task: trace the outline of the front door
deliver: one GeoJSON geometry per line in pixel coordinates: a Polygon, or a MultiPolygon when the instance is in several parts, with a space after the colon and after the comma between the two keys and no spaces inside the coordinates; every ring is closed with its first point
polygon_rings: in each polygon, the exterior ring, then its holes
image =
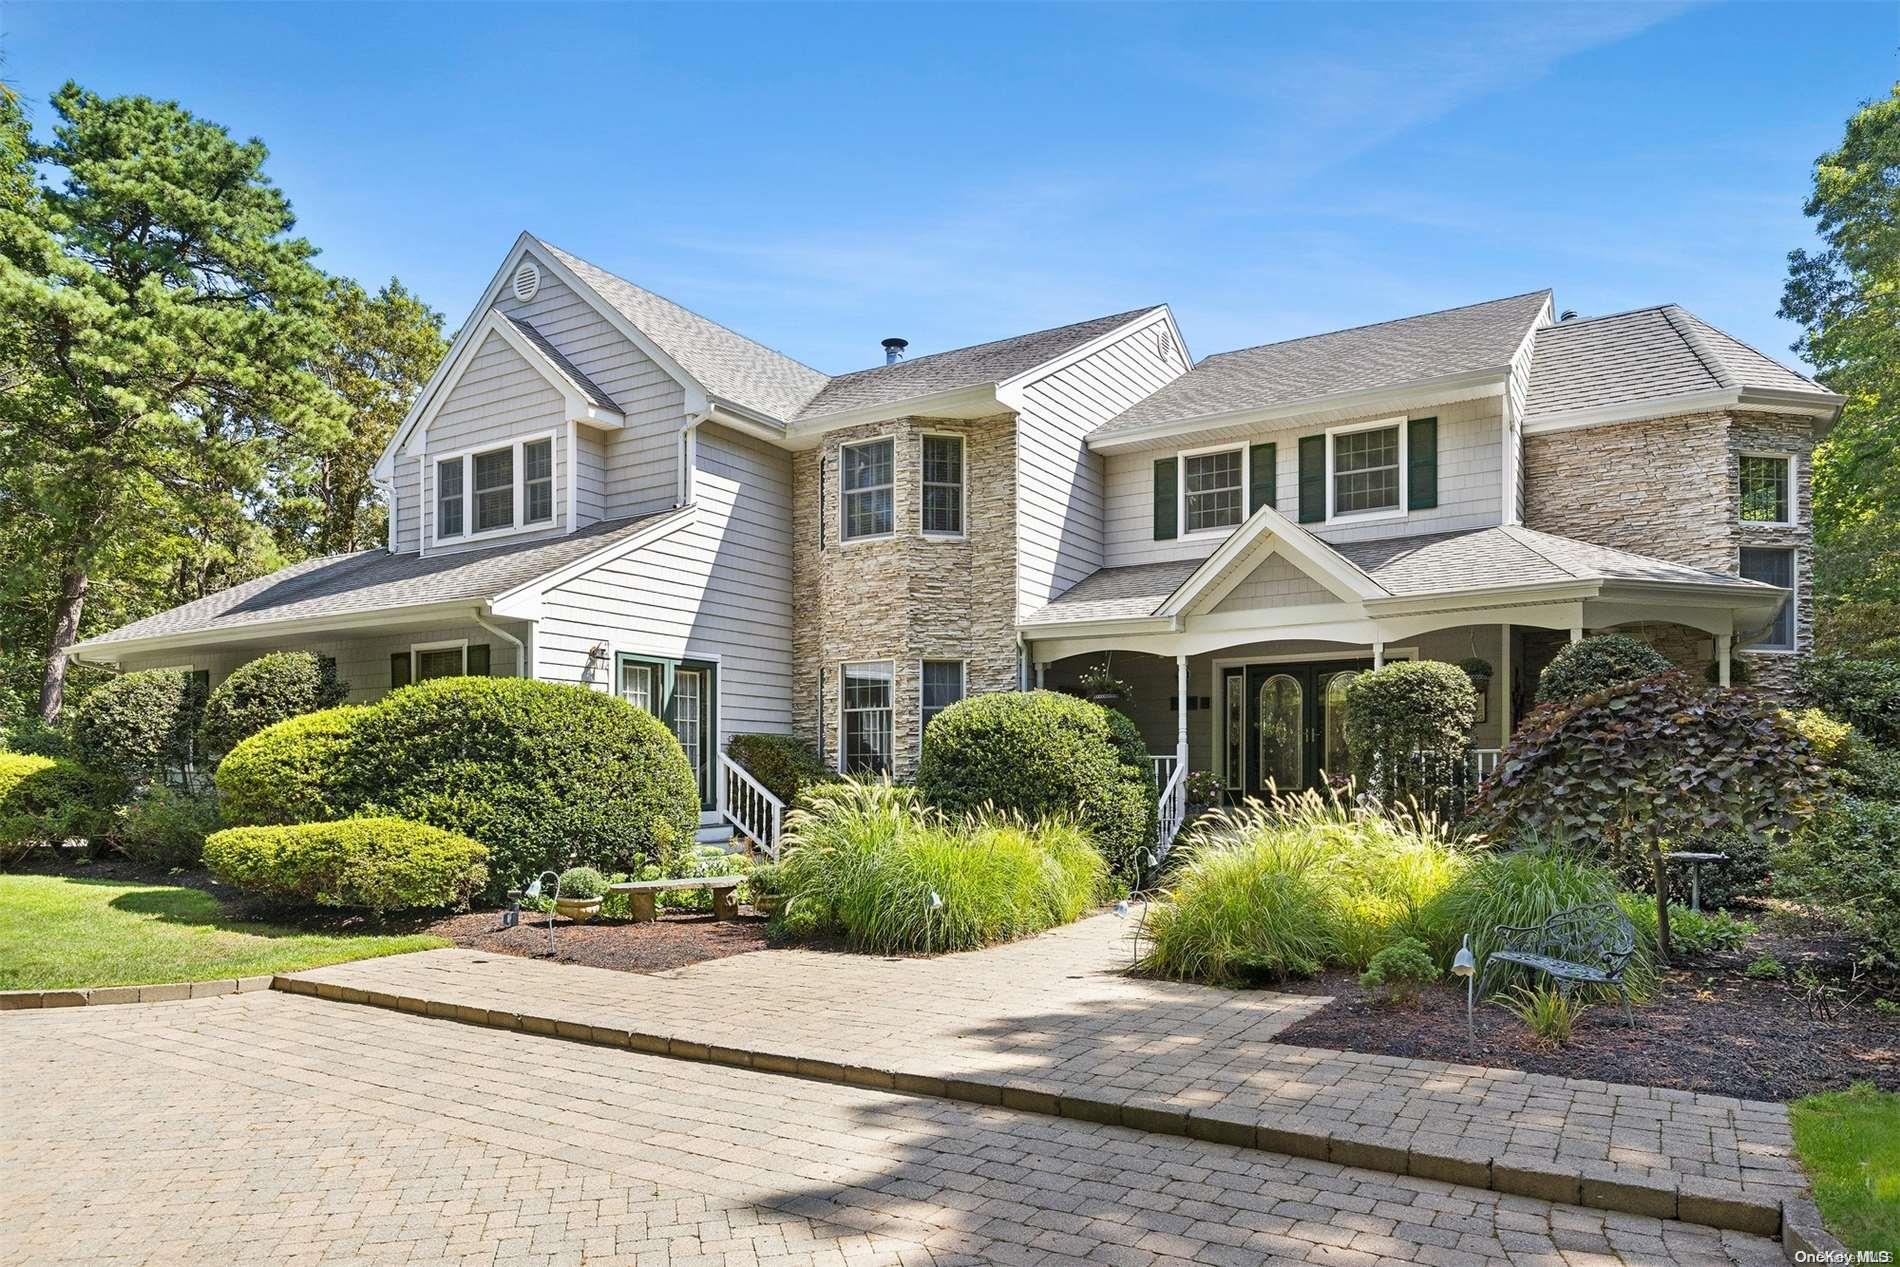
{"type": "Polygon", "coordinates": [[[619,693],[624,699],[663,720],[675,734],[695,775],[703,810],[714,807],[716,736],[716,666],[707,662],[658,659],[621,654],[619,666],[619,693]]]}
{"type": "Polygon", "coordinates": [[[1345,775],[1348,765],[1345,738],[1345,687],[1356,674],[1372,667],[1370,660],[1338,660],[1306,663],[1235,666],[1224,671],[1223,692],[1227,784],[1232,793],[1261,797],[1271,789],[1287,792],[1319,786],[1323,775],[1345,775]]]}

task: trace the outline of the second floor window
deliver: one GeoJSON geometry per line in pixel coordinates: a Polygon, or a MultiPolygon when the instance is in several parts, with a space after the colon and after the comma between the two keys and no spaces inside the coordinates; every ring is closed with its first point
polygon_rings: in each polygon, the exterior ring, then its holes
{"type": "Polygon", "coordinates": [[[1243,509],[1243,450],[1237,448],[1218,452],[1185,456],[1182,460],[1186,529],[1189,533],[1237,526],[1245,517],[1243,509]]]}
{"type": "Polygon", "coordinates": [[[922,531],[928,535],[958,536],[964,532],[964,441],[961,436],[924,436],[922,443],[922,531]]]}
{"type": "Polygon", "coordinates": [[[474,529],[477,533],[512,527],[514,520],[514,455],[512,447],[475,455],[473,460],[474,514],[474,529]]]}
{"type": "Polygon", "coordinates": [[[464,461],[460,457],[437,463],[437,536],[443,538],[460,536],[464,529],[464,461]]]}
{"type": "Polygon", "coordinates": [[[1793,522],[1790,495],[1791,459],[1785,456],[1751,454],[1740,457],[1740,518],[1745,522],[1788,524],[1793,522]]]}
{"type": "Polygon", "coordinates": [[[517,517],[524,526],[551,523],[554,519],[553,440],[545,438],[440,460],[436,465],[436,534],[439,539],[504,531],[516,527],[517,517]]]}
{"type": "Polygon", "coordinates": [[[1333,514],[1339,515],[1399,508],[1400,500],[1400,450],[1399,427],[1392,426],[1334,436],[1333,467],[1333,514]]]}
{"type": "Polygon", "coordinates": [[[553,483],[552,440],[541,440],[522,446],[525,471],[524,500],[524,522],[531,524],[549,522],[553,519],[553,483]]]}
{"type": "Polygon", "coordinates": [[[894,530],[893,489],[894,441],[887,439],[844,446],[841,451],[842,507],[842,539],[846,541],[892,535],[894,530]]]}

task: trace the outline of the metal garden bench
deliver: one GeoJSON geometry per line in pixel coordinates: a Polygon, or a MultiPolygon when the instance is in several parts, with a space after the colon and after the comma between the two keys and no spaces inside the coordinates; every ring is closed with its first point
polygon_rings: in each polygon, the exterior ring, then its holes
{"type": "Polygon", "coordinates": [[[1526,926],[1497,926],[1494,932],[1500,947],[1487,956],[1483,971],[1486,984],[1500,966],[1515,965],[1548,975],[1565,995],[1578,985],[1614,987],[1621,998],[1626,1019],[1634,1023],[1624,976],[1635,950],[1635,927],[1614,901],[1573,907],[1556,913],[1540,923],[1526,926]]]}

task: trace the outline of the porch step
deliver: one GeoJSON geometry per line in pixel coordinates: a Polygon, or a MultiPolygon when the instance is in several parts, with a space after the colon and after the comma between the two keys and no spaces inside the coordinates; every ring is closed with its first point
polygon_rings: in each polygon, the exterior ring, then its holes
{"type": "Polygon", "coordinates": [[[733,847],[734,833],[730,824],[722,820],[716,824],[702,823],[697,829],[695,839],[697,844],[716,844],[726,846],[730,851],[733,847]]]}

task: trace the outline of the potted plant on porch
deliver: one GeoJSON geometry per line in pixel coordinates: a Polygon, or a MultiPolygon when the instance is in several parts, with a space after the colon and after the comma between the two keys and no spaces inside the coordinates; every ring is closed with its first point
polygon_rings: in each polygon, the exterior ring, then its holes
{"type": "Polygon", "coordinates": [[[599,913],[607,888],[607,879],[593,867],[580,866],[568,869],[560,875],[554,903],[556,915],[576,923],[585,923],[599,913]]]}
{"type": "Polygon", "coordinates": [[[1087,697],[1099,704],[1111,707],[1132,696],[1132,688],[1125,682],[1113,676],[1108,662],[1104,661],[1083,671],[1079,678],[1079,684],[1087,697]]]}
{"type": "Polygon", "coordinates": [[[1481,656],[1471,656],[1458,661],[1457,667],[1464,672],[1480,695],[1485,694],[1488,690],[1494,674],[1493,665],[1481,656]]]}

